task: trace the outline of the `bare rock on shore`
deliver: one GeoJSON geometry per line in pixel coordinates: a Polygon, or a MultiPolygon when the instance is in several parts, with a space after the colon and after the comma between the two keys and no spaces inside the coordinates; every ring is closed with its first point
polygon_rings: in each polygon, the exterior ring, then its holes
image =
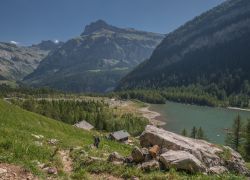
{"type": "Polygon", "coordinates": [[[206,167],[202,172],[207,172],[209,168],[216,166],[222,166],[231,171],[245,175],[249,175],[249,171],[246,167],[245,163],[240,154],[230,148],[216,145],[203,140],[199,140],[186,137],[164,130],[150,125],[148,125],[145,130],[140,137],[140,143],[142,147],[151,147],[157,144],[161,149],[166,148],[173,151],[185,151],[187,156],[190,157],[190,155],[194,156],[198,160],[206,167]],[[227,160],[223,155],[225,152],[231,154],[227,160]]]}
{"type": "Polygon", "coordinates": [[[160,155],[160,162],[163,164],[165,169],[176,168],[174,169],[185,170],[191,172],[205,172],[206,170],[206,169],[202,162],[199,160],[193,155],[188,152],[184,151],[177,151],[169,150],[169,151],[165,153],[160,155]]]}

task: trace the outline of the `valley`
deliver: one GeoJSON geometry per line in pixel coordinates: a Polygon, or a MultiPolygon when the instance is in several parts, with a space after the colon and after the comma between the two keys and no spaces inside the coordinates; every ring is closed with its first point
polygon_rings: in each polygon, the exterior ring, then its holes
{"type": "Polygon", "coordinates": [[[179,3],[170,0],[148,1],[121,1],[117,3],[110,0],[97,2],[96,0],[74,1],[45,0],[37,2],[20,2],[16,0],[10,2],[3,0],[0,7],[0,18],[3,26],[0,30],[0,178],[6,180],[52,180],[57,179],[74,180],[130,180],[199,180],[247,180],[250,176],[250,11],[250,0],[183,1],[179,3]]]}

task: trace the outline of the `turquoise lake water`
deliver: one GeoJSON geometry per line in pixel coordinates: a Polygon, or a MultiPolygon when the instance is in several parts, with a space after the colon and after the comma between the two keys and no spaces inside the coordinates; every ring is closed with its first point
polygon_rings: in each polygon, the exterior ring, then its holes
{"type": "Polygon", "coordinates": [[[232,110],[224,108],[217,108],[200,106],[184,104],[171,102],[166,102],[166,104],[160,105],[152,105],[150,109],[158,112],[162,114],[162,119],[166,122],[165,129],[176,133],[180,133],[185,128],[189,134],[193,126],[202,127],[205,132],[206,136],[208,137],[209,141],[216,143],[223,144],[225,139],[226,133],[225,129],[231,127],[234,119],[239,113],[243,120],[250,119],[250,112],[237,110],[232,110]]]}

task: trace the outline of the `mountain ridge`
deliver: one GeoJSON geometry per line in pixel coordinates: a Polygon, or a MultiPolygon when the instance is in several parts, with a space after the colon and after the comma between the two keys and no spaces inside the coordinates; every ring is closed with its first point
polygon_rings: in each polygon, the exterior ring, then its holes
{"type": "Polygon", "coordinates": [[[149,33],[135,30],[119,28],[108,24],[102,20],[97,20],[99,21],[87,25],[83,33],[79,36],[71,39],[64,43],[61,47],[51,54],[47,56],[35,71],[24,79],[24,83],[26,83],[36,87],[42,86],[46,86],[62,90],[78,92],[104,92],[114,88],[119,80],[133,68],[138,64],[150,56],[153,50],[160,42],[164,36],[164,35],[153,33],[149,33]]]}

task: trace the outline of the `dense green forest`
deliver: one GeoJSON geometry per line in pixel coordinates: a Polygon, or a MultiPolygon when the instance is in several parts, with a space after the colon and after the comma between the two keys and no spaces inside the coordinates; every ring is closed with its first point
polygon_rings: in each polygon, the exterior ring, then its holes
{"type": "Polygon", "coordinates": [[[33,88],[25,86],[20,85],[17,87],[12,87],[8,85],[4,84],[0,84],[0,97],[17,97],[34,96],[39,97],[50,96],[62,94],[64,94],[64,93],[59,91],[47,88],[33,88]]]}
{"type": "Polygon", "coordinates": [[[244,0],[233,0],[224,3],[197,17],[167,35],[157,48],[155,49],[150,58],[142,63],[121,80],[116,90],[147,89],[166,89],[171,91],[167,93],[167,99],[183,102],[212,105],[219,104],[221,100],[226,105],[241,107],[249,107],[250,87],[250,65],[249,61],[250,53],[250,28],[249,24],[250,6],[250,1],[244,0]],[[190,88],[195,90],[190,92],[190,88]],[[173,90],[176,92],[172,95],[173,90]]]}
{"type": "Polygon", "coordinates": [[[144,102],[160,104],[165,102],[167,100],[184,103],[211,106],[220,106],[225,107],[230,106],[246,108],[249,108],[250,104],[249,102],[250,96],[249,91],[250,93],[250,84],[246,81],[242,92],[238,94],[233,94],[229,95],[223,90],[219,89],[217,85],[213,83],[207,86],[202,86],[198,84],[194,85],[176,87],[172,87],[161,89],[151,89],[149,90],[141,89],[122,91],[118,91],[111,95],[119,97],[123,99],[136,99],[140,100],[144,102]]]}
{"type": "Polygon", "coordinates": [[[128,131],[132,135],[139,135],[144,129],[148,122],[145,118],[139,117],[131,113],[121,113],[114,108],[108,107],[110,106],[103,101],[85,100],[74,101],[72,100],[45,100],[25,99],[27,100],[21,99],[12,99],[11,102],[25,109],[54,119],[59,120],[72,125],[82,120],[86,120],[91,124],[98,130],[104,130],[110,132],[124,129],[128,131]]]}

